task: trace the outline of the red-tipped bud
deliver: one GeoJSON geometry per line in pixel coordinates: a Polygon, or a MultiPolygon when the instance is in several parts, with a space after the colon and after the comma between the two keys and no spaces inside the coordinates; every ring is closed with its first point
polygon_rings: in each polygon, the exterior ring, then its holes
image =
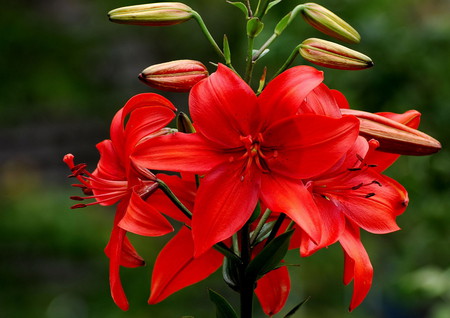
{"type": "Polygon", "coordinates": [[[320,39],[314,38],[309,38],[300,44],[299,51],[303,58],[315,64],[329,68],[347,70],[360,70],[372,67],[373,63],[369,57],[359,52],[338,44],[320,39]]]}
{"type": "Polygon", "coordinates": [[[345,109],[341,109],[342,114],[347,115],[355,115],[360,121],[360,135],[369,140],[374,138],[381,144],[377,150],[396,154],[421,156],[422,155],[429,155],[438,152],[441,148],[441,144],[437,140],[422,132],[395,121],[386,117],[371,113],[357,110],[345,109]]]}
{"type": "Polygon", "coordinates": [[[307,22],[315,28],[323,33],[333,37],[340,40],[351,43],[360,43],[360,36],[358,32],[346,22],[335,14],[329,10],[315,3],[307,3],[302,6],[301,13],[306,22],[307,22]]]}
{"type": "Polygon", "coordinates": [[[162,2],[160,3],[155,3],[122,7],[110,11],[108,14],[109,20],[116,23],[125,24],[152,26],[158,26],[175,25],[190,20],[193,16],[194,11],[188,6],[182,3],[176,2],[162,2]]]}
{"type": "Polygon", "coordinates": [[[139,75],[139,79],[151,87],[165,91],[180,92],[187,92],[197,83],[208,76],[208,71],[202,63],[192,60],[178,60],[154,65],[147,68],[139,75]]]}

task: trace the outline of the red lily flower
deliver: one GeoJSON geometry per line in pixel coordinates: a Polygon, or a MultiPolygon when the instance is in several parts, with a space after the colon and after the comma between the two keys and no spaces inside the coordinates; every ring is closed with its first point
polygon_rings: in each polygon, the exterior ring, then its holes
{"type": "Polygon", "coordinates": [[[71,197],[76,200],[95,199],[95,202],[84,204],[76,204],[73,208],[85,207],[93,204],[112,205],[118,202],[110,240],[105,250],[106,255],[110,258],[110,283],[112,298],[119,307],[124,310],[128,310],[128,303],[120,280],[119,271],[120,266],[132,267],[141,266],[145,263],[126,237],[126,232],[130,231],[141,235],[156,236],[162,235],[173,231],[171,224],[155,209],[144,200],[157,189],[156,177],[145,169],[132,164],[129,157],[136,145],[146,139],[169,132],[164,128],[174,117],[175,108],[168,100],[156,94],[141,94],[135,96],[128,101],[124,107],[117,112],[112,121],[110,132],[111,140],[105,140],[97,145],[101,157],[94,173],[87,172],[85,164],[75,165],[73,155],[65,155],[64,160],[72,171],[72,175],[82,183],[74,186],[82,188],[85,194],[92,194],[85,197],[71,197]],[[125,126],[125,120],[129,114],[128,120],[125,126]]]}
{"type": "Polygon", "coordinates": [[[316,244],[308,238],[301,238],[301,255],[307,256],[322,248],[339,241],[343,248],[345,256],[345,266],[344,283],[348,284],[354,278],[354,290],[350,307],[351,311],[360,304],[367,294],[371,286],[373,271],[369,258],[360,240],[359,228],[377,234],[388,233],[399,229],[394,218],[404,212],[408,203],[407,192],[398,182],[382,174],[376,170],[376,165],[366,161],[377,146],[377,141],[367,142],[363,137],[359,137],[353,146],[337,165],[324,174],[308,181],[307,186],[313,194],[315,203],[317,204],[324,227],[321,243],[316,244]]]}
{"type": "Polygon", "coordinates": [[[320,241],[321,226],[316,207],[309,193],[299,180],[311,178],[324,172],[337,162],[353,144],[358,132],[358,121],[352,116],[337,118],[317,114],[313,111],[302,112],[301,105],[309,93],[319,85],[323,78],[322,73],[311,67],[302,66],[291,68],[269,83],[258,97],[247,84],[232,71],[223,65],[219,65],[218,71],[192,88],[190,95],[190,110],[196,130],[193,134],[176,133],[147,140],[137,147],[133,157],[138,164],[148,168],[196,173],[204,176],[198,191],[193,213],[192,228],[196,256],[201,255],[216,243],[228,238],[237,231],[248,221],[259,199],[271,210],[284,212],[302,228],[313,241],[320,241]]]}

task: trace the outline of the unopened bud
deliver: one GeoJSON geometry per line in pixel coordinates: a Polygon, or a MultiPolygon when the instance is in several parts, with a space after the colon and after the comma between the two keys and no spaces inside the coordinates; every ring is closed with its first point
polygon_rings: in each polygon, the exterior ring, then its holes
{"type": "Polygon", "coordinates": [[[122,7],[110,11],[108,14],[110,21],[117,23],[126,24],[152,26],[162,26],[179,24],[192,18],[194,11],[188,6],[182,3],[176,2],[163,2],[159,3],[155,3],[122,7]]]}
{"type": "Polygon", "coordinates": [[[342,114],[347,115],[355,115],[360,121],[360,135],[369,140],[374,138],[381,144],[377,150],[395,154],[420,156],[423,155],[429,155],[438,152],[441,148],[441,144],[437,140],[422,132],[386,117],[371,113],[357,110],[345,109],[341,109],[342,114]]]}
{"type": "Polygon", "coordinates": [[[321,32],[328,35],[343,41],[351,43],[360,43],[360,36],[358,32],[346,22],[335,14],[329,10],[315,3],[307,3],[302,6],[301,13],[306,22],[321,32]]]}
{"type": "Polygon", "coordinates": [[[333,42],[315,38],[309,38],[300,44],[299,51],[303,58],[315,64],[329,68],[347,70],[359,70],[369,68],[373,66],[371,58],[359,52],[333,42]]]}
{"type": "Polygon", "coordinates": [[[179,132],[188,133],[194,133],[195,131],[195,129],[191,121],[187,115],[185,113],[181,112],[180,112],[177,117],[177,128],[179,132]]]}
{"type": "Polygon", "coordinates": [[[208,76],[208,71],[204,65],[200,62],[192,60],[177,60],[169,62],[153,65],[147,68],[139,75],[139,79],[151,87],[165,91],[180,92],[187,92],[197,83],[208,76]]]}

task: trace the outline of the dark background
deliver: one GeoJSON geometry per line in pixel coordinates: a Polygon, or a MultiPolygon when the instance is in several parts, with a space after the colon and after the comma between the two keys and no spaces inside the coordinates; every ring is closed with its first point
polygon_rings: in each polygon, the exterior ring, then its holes
{"type": "MultiPolygon", "coordinates": [[[[88,162],[93,170],[98,156],[94,145],[108,136],[109,122],[116,111],[134,94],[152,90],[137,80],[137,74],[149,65],[176,59],[188,58],[200,60],[214,70],[209,61],[217,62],[217,57],[193,21],[177,26],[153,28],[111,24],[105,14],[113,8],[140,3],[126,0],[19,0],[2,3],[0,11],[0,317],[86,318],[121,317],[213,317],[214,308],[207,299],[206,287],[211,287],[231,297],[235,296],[225,288],[218,273],[198,285],[184,289],[156,306],[147,305],[151,265],[167,238],[145,238],[129,235],[149,264],[145,268],[123,270],[123,280],[131,305],[129,312],[121,312],[110,299],[108,285],[108,262],[102,251],[109,235],[114,209],[96,207],[70,211],[69,195],[77,193],[66,178],[68,171],[61,160],[65,153],[75,153],[78,162],[88,162]]],[[[376,67],[369,70],[354,72],[325,70],[326,84],[343,92],[348,98],[352,107],[369,111],[392,111],[400,113],[414,108],[423,114],[421,129],[440,140],[445,148],[433,157],[403,157],[386,172],[409,190],[410,204],[405,214],[397,218],[402,231],[382,236],[364,234],[363,239],[375,268],[374,284],[365,302],[350,315],[347,310],[353,287],[342,287],[342,254],[338,245],[301,260],[293,250],[288,260],[301,266],[291,268],[293,290],[286,310],[308,296],[313,297],[294,317],[437,318],[450,317],[450,191],[450,154],[447,148],[450,132],[450,0],[421,0],[326,0],[318,2],[344,18],[362,34],[362,44],[349,46],[372,57],[376,67]]],[[[243,13],[221,0],[186,0],[185,2],[201,14],[219,43],[225,32],[230,40],[234,65],[242,71],[245,48],[243,13]]],[[[295,46],[308,37],[330,38],[309,27],[299,16],[261,61],[273,73],[295,46]]],[[[285,0],[272,10],[257,46],[270,34],[276,21],[285,15],[297,2],[285,0]]],[[[186,94],[163,94],[182,110],[187,106],[186,94]]],[[[308,63],[298,58],[295,63],[308,63]]]]}

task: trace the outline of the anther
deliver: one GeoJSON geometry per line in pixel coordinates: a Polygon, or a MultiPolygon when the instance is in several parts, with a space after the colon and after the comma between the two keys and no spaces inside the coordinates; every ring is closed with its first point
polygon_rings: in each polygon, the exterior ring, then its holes
{"type": "Polygon", "coordinates": [[[85,204],[78,204],[71,206],[71,209],[84,208],[88,205],[85,204]]]}
{"type": "Polygon", "coordinates": [[[352,187],[351,190],[357,190],[363,186],[365,184],[361,183],[357,185],[352,187]]]}
{"type": "Polygon", "coordinates": [[[375,180],[374,180],[370,183],[372,184],[376,184],[381,187],[382,187],[382,185],[379,181],[375,180]]]}
{"type": "Polygon", "coordinates": [[[373,193],[368,193],[365,197],[365,198],[369,198],[374,196],[377,194],[373,193]]]}

